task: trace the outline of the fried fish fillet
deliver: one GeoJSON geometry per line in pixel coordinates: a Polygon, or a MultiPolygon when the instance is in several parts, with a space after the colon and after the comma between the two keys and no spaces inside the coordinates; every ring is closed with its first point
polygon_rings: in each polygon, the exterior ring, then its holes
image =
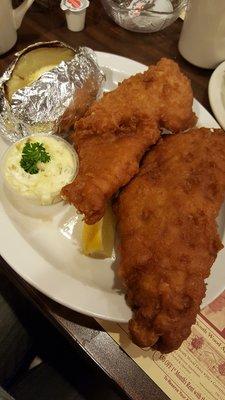
{"type": "Polygon", "coordinates": [[[193,95],[189,80],[182,74],[178,66],[174,61],[167,59],[161,59],[156,66],[151,66],[146,72],[138,74],[122,82],[117,89],[104,95],[101,99],[93,104],[83,118],[77,122],[75,132],[71,137],[79,156],[80,167],[76,179],[70,184],[63,188],[62,195],[80,211],[84,215],[86,223],[92,224],[100,220],[104,214],[107,202],[118,189],[126,184],[138,172],[140,160],[147,149],[159,139],[160,133],[160,128],[166,128],[175,132],[186,129],[194,125],[195,121],[195,116],[192,111],[193,95]]]}
{"type": "Polygon", "coordinates": [[[118,273],[125,287],[127,300],[133,311],[133,317],[128,324],[133,342],[142,347],[153,346],[163,352],[169,352],[178,348],[189,335],[204,296],[206,288],[205,280],[209,274],[218,252],[223,247],[217,229],[216,219],[225,195],[225,134],[222,130],[193,129],[187,133],[166,136],[147,154],[139,173],[127,186],[119,196],[115,208],[120,239],[120,258],[118,273]]]}

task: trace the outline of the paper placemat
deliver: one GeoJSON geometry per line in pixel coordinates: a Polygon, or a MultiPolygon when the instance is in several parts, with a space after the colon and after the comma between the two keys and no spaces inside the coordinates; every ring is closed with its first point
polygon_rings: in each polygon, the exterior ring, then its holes
{"type": "Polygon", "coordinates": [[[179,350],[166,355],[161,354],[160,352],[149,349],[141,349],[131,342],[129,338],[127,324],[119,324],[97,319],[97,321],[120,346],[142,369],[165,393],[172,400],[225,400],[225,290],[221,295],[208,306],[204,308],[197,318],[196,324],[193,326],[191,335],[183,344],[179,350]]]}

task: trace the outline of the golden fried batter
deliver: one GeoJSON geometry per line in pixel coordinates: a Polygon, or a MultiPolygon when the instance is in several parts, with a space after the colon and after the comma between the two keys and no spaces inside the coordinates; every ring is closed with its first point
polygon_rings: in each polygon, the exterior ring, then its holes
{"type": "Polygon", "coordinates": [[[86,223],[92,224],[99,220],[104,214],[107,201],[138,172],[140,160],[147,149],[159,139],[160,129],[164,127],[175,132],[193,126],[195,119],[192,109],[193,95],[189,81],[180,71],[178,66],[174,61],[167,59],[161,59],[156,66],[151,66],[146,72],[138,74],[122,82],[117,89],[104,95],[102,99],[94,103],[83,118],[78,121],[75,131],[71,138],[78,152],[80,164],[78,175],[72,183],[63,188],[62,193],[80,212],[84,213],[86,223]]]}
{"type": "Polygon", "coordinates": [[[166,136],[147,155],[139,173],[121,193],[115,205],[115,209],[120,237],[120,252],[119,275],[126,289],[127,300],[133,311],[133,317],[129,324],[132,340],[141,347],[153,346],[163,352],[169,352],[178,348],[190,333],[191,325],[195,322],[206,288],[205,281],[219,250],[223,247],[217,231],[216,219],[225,193],[225,134],[222,130],[193,129],[187,133],[166,136]]]}

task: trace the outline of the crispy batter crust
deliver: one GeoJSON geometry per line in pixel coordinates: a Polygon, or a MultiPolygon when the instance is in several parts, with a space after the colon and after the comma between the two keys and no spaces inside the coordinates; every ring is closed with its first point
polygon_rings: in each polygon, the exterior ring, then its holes
{"type": "Polygon", "coordinates": [[[147,155],[139,173],[121,193],[115,205],[120,241],[120,261],[118,271],[126,289],[127,300],[133,310],[133,317],[129,324],[132,340],[141,347],[153,346],[163,352],[169,352],[177,349],[190,333],[191,325],[195,322],[206,287],[204,280],[208,277],[210,270],[219,250],[223,247],[217,231],[216,218],[223,200],[225,191],[225,133],[220,130],[213,131],[203,128],[193,130],[187,133],[168,136],[158,142],[147,155]]]}
{"type": "Polygon", "coordinates": [[[177,64],[170,59],[161,59],[156,66],[152,66],[142,74],[138,74],[122,82],[117,89],[104,95],[102,99],[94,103],[83,118],[78,121],[75,131],[71,138],[79,154],[80,167],[78,175],[72,183],[63,188],[62,193],[80,212],[84,214],[86,223],[92,224],[99,220],[104,214],[107,201],[138,172],[140,160],[147,149],[157,141],[160,135],[160,128],[165,127],[176,132],[194,125],[195,117],[192,111],[193,95],[189,80],[181,72],[177,64]]]}

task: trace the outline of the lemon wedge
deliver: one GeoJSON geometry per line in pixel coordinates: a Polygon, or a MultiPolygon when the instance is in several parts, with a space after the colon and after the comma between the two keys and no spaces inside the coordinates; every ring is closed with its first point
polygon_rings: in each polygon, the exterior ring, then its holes
{"type": "Polygon", "coordinates": [[[104,216],[101,220],[96,223],[92,225],[88,225],[83,221],[82,238],[82,250],[83,254],[94,257],[111,257],[113,249],[114,242],[115,228],[115,222],[111,206],[108,205],[105,212],[104,216]]]}

